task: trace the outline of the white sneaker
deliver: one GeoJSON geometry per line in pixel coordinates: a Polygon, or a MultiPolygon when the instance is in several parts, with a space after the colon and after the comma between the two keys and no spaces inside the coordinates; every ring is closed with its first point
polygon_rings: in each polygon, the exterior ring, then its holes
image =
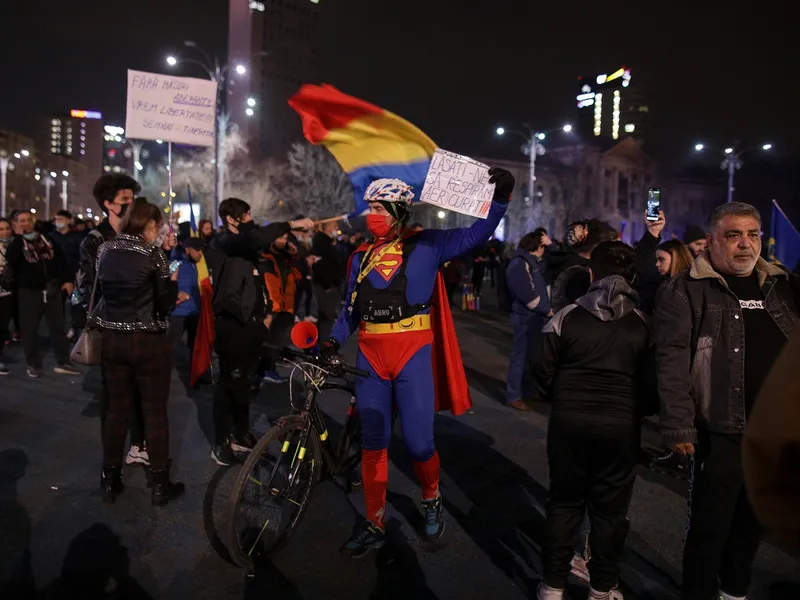
{"type": "Polygon", "coordinates": [[[739,597],[733,596],[724,592],[723,593],[720,589],[719,596],[719,600],[747,600],[746,596],[739,597]]]}
{"type": "Polygon", "coordinates": [[[319,320],[315,317],[311,315],[305,317],[305,321],[307,321],[316,324],[318,321],[319,320]]]}
{"type": "Polygon", "coordinates": [[[588,561],[578,554],[575,553],[570,563],[571,570],[571,574],[586,583],[590,583],[590,577],[588,569],[588,561]]]}
{"type": "Polygon", "coordinates": [[[144,446],[141,448],[135,445],[131,445],[131,446],[125,460],[126,464],[140,464],[149,466],[149,456],[144,446]]]}
{"type": "Polygon", "coordinates": [[[590,592],[588,600],[624,600],[623,594],[617,589],[613,589],[607,592],[599,592],[590,587],[590,592]]]}
{"type": "Polygon", "coordinates": [[[537,600],[565,600],[564,589],[555,589],[550,587],[543,583],[540,583],[537,592],[537,600]]]}

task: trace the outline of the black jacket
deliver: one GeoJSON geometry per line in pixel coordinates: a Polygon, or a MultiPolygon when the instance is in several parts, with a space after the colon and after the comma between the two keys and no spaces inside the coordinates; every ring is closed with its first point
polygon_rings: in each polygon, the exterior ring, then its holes
{"type": "Polygon", "coordinates": [[[318,232],[312,240],[311,254],[321,258],[313,265],[312,272],[312,283],[320,287],[324,290],[328,290],[332,288],[339,288],[344,280],[346,264],[341,263],[337,252],[330,237],[322,232],[318,232]]]}
{"type": "Polygon", "coordinates": [[[6,254],[7,263],[12,267],[16,287],[20,289],[45,290],[54,282],[63,283],[72,282],[63,255],[57,245],[45,235],[39,233],[39,238],[34,241],[27,241],[21,236],[16,236],[8,246],[6,254]]]}
{"type": "Polygon", "coordinates": [[[639,306],[648,316],[653,314],[655,298],[659,286],[663,283],[664,279],[658,272],[656,268],[656,252],[662,237],[654,237],[649,231],[645,231],[643,236],[635,248],[637,274],[634,286],[639,295],[639,306]]]}
{"type": "Polygon", "coordinates": [[[594,282],[586,295],[557,313],[543,329],[539,355],[533,370],[540,396],[551,403],[553,416],[578,419],[593,423],[633,424],[644,415],[653,413],[655,408],[655,386],[648,386],[648,379],[653,380],[650,366],[652,358],[649,329],[646,316],[636,308],[637,295],[622,277],[612,276],[594,282]]]}
{"type": "MultiPolygon", "coordinates": [[[[661,404],[660,426],[667,445],[698,442],[698,429],[729,435],[743,434],[746,427],[745,380],[745,356],[746,350],[743,312],[739,300],[713,267],[707,251],[696,258],[691,267],[660,287],[656,301],[656,349],[658,388],[661,404]]],[[[796,303],[793,276],[759,258],[755,267],[764,298],[764,308],[787,338],[800,321],[800,313],[796,303]]]]}
{"type": "Polygon", "coordinates": [[[70,276],[70,281],[74,281],[76,275],[79,267],[80,247],[84,238],[80,233],[72,231],[62,233],[55,231],[50,236],[55,245],[57,245],[64,258],[66,269],[70,276]]]}
{"type": "Polygon", "coordinates": [[[121,234],[100,246],[97,260],[98,286],[102,296],[92,320],[99,328],[123,331],[147,331],[156,332],[165,331],[167,327],[167,317],[174,308],[177,300],[178,289],[177,282],[171,280],[168,261],[164,252],[159,248],[146,244],[141,237],[121,234]]]}
{"type": "Polygon", "coordinates": [[[227,231],[220,234],[214,239],[214,245],[225,257],[214,283],[213,310],[215,315],[233,318],[242,325],[252,322],[262,321],[266,317],[267,307],[264,279],[258,273],[256,266],[260,258],[261,250],[269,247],[277,238],[290,231],[289,223],[274,223],[264,227],[259,227],[237,234],[227,231]]]}
{"type": "MultiPolygon", "coordinates": [[[[95,277],[95,269],[99,248],[105,242],[116,238],[116,233],[106,218],[95,228],[86,235],[80,245],[79,262],[79,268],[76,277],[76,287],[80,293],[83,307],[87,309],[89,302],[95,277]]],[[[95,298],[95,302],[99,302],[99,296],[95,298]]]]}

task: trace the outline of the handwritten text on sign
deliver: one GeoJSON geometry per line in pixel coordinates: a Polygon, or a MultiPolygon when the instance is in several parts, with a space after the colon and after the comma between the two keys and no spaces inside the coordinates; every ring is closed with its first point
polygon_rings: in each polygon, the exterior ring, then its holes
{"type": "Polygon", "coordinates": [[[173,76],[129,70],[126,118],[126,129],[127,137],[133,139],[158,139],[181,144],[200,146],[212,146],[214,142],[214,128],[217,88],[217,83],[209,80],[173,76]]]}
{"type": "Polygon", "coordinates": [[[460,213],[482,218],[487,218],[494,193],[495,185],[489,183],[488,166],[467,157],[436,148],[420,198],[421,201],[460,213]]]}

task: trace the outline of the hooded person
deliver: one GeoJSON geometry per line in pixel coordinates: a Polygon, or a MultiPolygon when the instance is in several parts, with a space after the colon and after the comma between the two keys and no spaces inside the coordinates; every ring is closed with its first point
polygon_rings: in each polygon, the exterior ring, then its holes
{"type": "Polygon", "coordinates": [[[414,468],[422,488],[422,505],[426,521],[425,532],[429,539],[438,539],[444,531],[444,518],[439,487],[439,458],[434,446],[433,427],[435,411],[448,408],[458,415],[470,406],[469,394],[444,286],[439,270],[441,265],[484,244],[502,220],[514,186],[514,178],[507,170],[497,168],[489,170],[490,182],[495,184],[495,194],[486,219],[478,219],[470,228],[411,232],[407,225],[411,215],[410,204],[414,197],[411,186],[397,179],[378,179],[367,188],[364,198],[369,204],[367,225],[375,241],[359,247],[350,259],[347,271],[348,282],[345,306],[322,349],[322,354],[336,362],[338,349],[359,329],[357,367],[368,372],[370,376],[356,379],[355,395],[362,428],[362,473],[367,520],[358,527],[344,549],[350,555],[359,556],[384,544],[384,517],[388,471],[387,451],[391,437],[392,409],[396,406],[402,426],[405,445],[414,462],[414,468]]]}
{"type": "MultiPolygon", "coordinates": [[[[267,343],[272,346],[282,346],[289,342],[289,334],[294,323],[295,301],[297,290],[297,282],[302,278],[296,266],[299,241],[290,233],[284,233],[272,242],[269,247],[264,249],[259,264],[259,272],[263,275],[268,298],[267,309],[267,318],[271,321],[267,343]]],[[[279,374],[276,369],[274,352],[267,351],[262,354],[262,358],[257,373],[264,381],[271,383],[286,383],[287,379],[279,374]]]]}

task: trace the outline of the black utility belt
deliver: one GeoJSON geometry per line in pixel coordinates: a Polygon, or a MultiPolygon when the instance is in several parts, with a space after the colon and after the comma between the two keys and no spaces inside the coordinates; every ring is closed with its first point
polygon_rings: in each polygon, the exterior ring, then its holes
{"type": "Polygon", "coordinates": [[[377,303],[373,301],[367,301],[362,307],[362,313],[361,317],[364,322],[373,323],[395,323],[414,316],[424,309],[428,308],[429,304],[419,304],[412,306],[405,304],[383,303],[377,303]]]}

